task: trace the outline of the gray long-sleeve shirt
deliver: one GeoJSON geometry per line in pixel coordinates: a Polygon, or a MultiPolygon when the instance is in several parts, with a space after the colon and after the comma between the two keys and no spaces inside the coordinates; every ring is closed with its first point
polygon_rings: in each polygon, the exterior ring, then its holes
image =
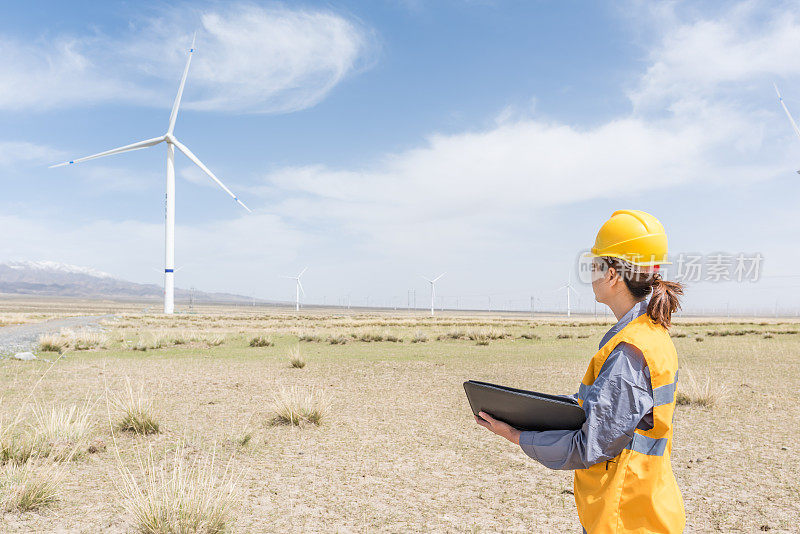
{"type": "MultiPolygon", "coordinates": [[[[636,428],[652,429],[652,410],[654,403],[649,369],[641,352],[635,347],[626,343],[619,343],[610,353],[592,386],[585,389],[583,406],[587,419],[580,430],[525,431],[520,434],[520,446],[527,455],[549,468],[567,470],[587,468],[597,463],[614,459],[631,442],[636,428]]],[[[605,335],[600,343],[600,348],[630,322],[646,312],[647,300],[634,305],[605,335]]]]}

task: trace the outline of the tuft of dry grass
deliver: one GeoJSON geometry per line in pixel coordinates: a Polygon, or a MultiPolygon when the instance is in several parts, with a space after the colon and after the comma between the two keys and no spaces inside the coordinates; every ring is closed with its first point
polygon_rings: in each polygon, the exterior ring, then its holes
{"type": "Polygon", "coordinates": [[[131,348],[138,351],[145,351],[163,348],[168,345],[174,343],[166,333],[162,332],[147,332],[145,333],[141,333],[136,341],[131,348]]]}
{"type": "Polygon", "coordinates": [[[298,335],[299,341],[316,342],[320,342],[324,341],[323,336],[308,332],[303,332],[298,335]]]}
{"type": "Polygon", "coordinates": [[[423,332],[419,330],[417,330],[411,340],[412,343],[420,343],[427,342],[428,340],[428,336],[423,332]]]}
{"type": "Polygon", "coordinates": [[[36,510],[47,506],[55,502],[59,494],[59,487],[63,474],[63,470],[53,467],[40,468],[31,461],[21,465],[10,463],[0,468],[0,508],[7,512],[24,512],[36,510]]]}
{"type": "Polygon", "coordinates": [[[68,347],[69,344],[67,339],[61,335],[53,333],[41,335],[38,340],[38,350],[44,352],[60,352],[68,347]]]}
{"type": "Polygon", "coordinates": [[[171,462],[158,463],[151,447],[143,459],[139,455],[139,467],[141,471],[141,482],[126,468],[120,466],[121,482],[116,483],[125,509],[132,521],[135,531],[150,534],[220,534],[231,530],[236,499],[236,484],[227,468],[218,477],[215,467],[215,455],[189,463],[184,458],[186,454],[183,445],[179,443],[171,462]]]}
{"type": "Polygon", "coordinates": [[[205,336],[204,342],[209,346],[218,346],[222,345],[225,341],[225,336],[220,334],[216,335],[212,334],[205,336]]]}
{"type": "Polygon", "coordinates": [[[340,344],[343,345],[347,343],[347,337],[343,335],[339,334],[340,335],[332,335],[328,337],[328,340],[331,345],[336,345],[340,344]]]}
{"type": "Polygon", "coordinates": [[[246,431],[239,436],[235,440],[236,444],[241,447],[245,447],[251,442],[253,435],[252,431],[246,431]]]}
{"type": "Polygon", "coordinates": [[[726,385],[717,383],[709,376],[706,376],[704,380],[697,379],[692,371],[688,370],[681,370],[681,376],[679,382],[679,389],[676,395],[676,404],[681,405],[694,405],[709,408],[713,408],[722,402],[728,394],[728,389],[726,385]]]}
{"type": "Polygon", "coordinates": [[[508,334],[505,330],[493,327],[490,327],[486,332],[486,337],[492,340],[497,340],[507,338],[508,334]]]}
{"type": "Polygon", "coordinates": [[[0,463],[5,464],[10,463],[21,465],[27,462],[37,454],[37,442],[34,435],[29,432],[21,432],[15,427],[5,427],[3,431],[2,440],[0,443],[0,463]]]}
{"type": "Polygon", "coordinates": [[[458,329],[452,329],[447,332],[446,335],[447,338],[456,340],[461,339],[467,337],[467,333],[465,331],[458,329]]]}
{"type": "Polygon", "coordinates": [[[259,335],[252,338],[249,343],[249,347],[269,347],[274,345],[273,339],[271,335],[259,335]]]}
{"type": "Polygon", "coordinates": [[[313,389],[305,390],[293,386],[288,389],[283,389],[274,396],[272,409],[273,417],[270,423],[274,425],[283,424],[294,426],[302,426],[306,424],[320,425],[328,413],[330,406],[329,400],[321,391],[313,389]]]}
{"type": "Polygon", "coordinates": [[[535,340],[540,340],[541,338],[540,336],[534,333],[527,332],[520,335],[521,340],[522,339],[535,340]]]}
{"type": "Polygon", "coordinates": [[[401,343],[403,342],[403,338],[401,335],[393,333],[387,333],[385,336],[386,341],[389,342],[401,343]]]}
{"type": "Polygon", "coordinates": [[[101,333],[80,331],[74,334],[71,340],[71,343],[75,350],[88,350],[104,346],[108,340],[107,336],[101,333]]]}
{"type": "Polygon", "coordinates": [[[490,343],[490,338],[487,336],[483,334],[476,334],[474,338],[476,345],[481,346],[488,346],[490,343]]]}
{"type": "Polygon", "coordinates": [[[306,361],[303,357],[299,345],[298,345],[291,348],[289,352],[289,363],[292,368],[302,368],[306,366],[306,361]]]}
{"type": "Polygon", "coordinates": [[[120,431],[132,432],[143,435],[159,433],[160,427],[155,412],[153,400],[143,394],[143,385],[138,392],[134,392],[130,382],[127,382],[127,391],[125,396],[118,397],[113,400],[113,404],[122,412],[122,416],[115,425],[115,428],[120,431]]]}
{"type": "MultiPolygon", "coordinates": [[[[33,411],[34,419],[32,426],[32,451],[35,456],[44,457],[49,457],[57,461],[68,461],[82,456],[88,449],[89,442],[94,433],[96,427],[91,412],[92,407],[88,401],[83,405],[55,406],[48,410],[42,409],[36,404],[33,411]]],[[[28,448],[22,439],[22,450],[24,455],[28,448]]]]}
{"type": "Polygon", "coordinates": [[[385,335],[377,331],[370,331],[372,330],[363,332],[358,336],[358,340],[365,342],[380,342],[385,340],[385,335]]]}
{"type": "Polygon", "coordinates": [[[71,347],[76,350],[87,350],[104,347],[107,343],[109,339],[107,335],[96,332],[80,331],[76,332],[68,329],[62,329],[58,334],[54,333],[44,334],[39,337],[38,342],[38,350],[45,352],[61,352],[71,347]]]}

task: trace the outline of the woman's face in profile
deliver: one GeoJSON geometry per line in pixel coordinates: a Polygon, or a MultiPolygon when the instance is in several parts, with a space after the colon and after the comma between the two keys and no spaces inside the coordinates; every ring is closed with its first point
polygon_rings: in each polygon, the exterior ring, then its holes
{"type": "Polygon", "coordinates": [[[592,263],[591,270],[592,288],[597,302],[605,303],[607,297],[611,291],[611,275],[610,268],[607,263],[600,258],[593,258],[592,263]]]}

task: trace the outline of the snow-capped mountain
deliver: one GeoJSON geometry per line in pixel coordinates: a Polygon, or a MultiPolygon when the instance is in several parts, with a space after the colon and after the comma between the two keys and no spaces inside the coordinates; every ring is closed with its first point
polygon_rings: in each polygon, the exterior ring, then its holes
{"type": "Polygon", "coordinates": [[[34,270],[80,274],[84,274],[100,278],[114,278],[111,274],[100,271],[95,269],[56,262],[50,261],[10,261],[2,264],[16,270],[34,270]]]}
{"type": "MultiPolygon", "coordinates": [[[[0,264],[0,294],[32,295],[88,298],[163,299],[163,287],[153,284],[142,284],[119,279],[108,273],[90,268],[49,261],[11,261],[0,264]]],[[[224,293],[209,293],[194,291],[193,298],[198,302],[213,302],[228,303],[253,301],[250,297],[224,293]]],[[[176,299],[187,301],[190,295],[189,291],[176,288],[176,299]]]]}

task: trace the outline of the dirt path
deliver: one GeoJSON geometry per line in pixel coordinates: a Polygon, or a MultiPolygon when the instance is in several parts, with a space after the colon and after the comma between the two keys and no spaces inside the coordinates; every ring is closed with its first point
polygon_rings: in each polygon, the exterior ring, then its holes
{"type": "Polygon", "coordinates": [[[21,351],[29,351],[35,348],[40,335],[51,332],[57,332],[63,328],[100,328],[99,321],[114,316],[110,315],[96,315],[94,316],[81,316],[50,320],[39,323],[7,326],[0,328],[0,357],[8,356],[21,351]]]}

